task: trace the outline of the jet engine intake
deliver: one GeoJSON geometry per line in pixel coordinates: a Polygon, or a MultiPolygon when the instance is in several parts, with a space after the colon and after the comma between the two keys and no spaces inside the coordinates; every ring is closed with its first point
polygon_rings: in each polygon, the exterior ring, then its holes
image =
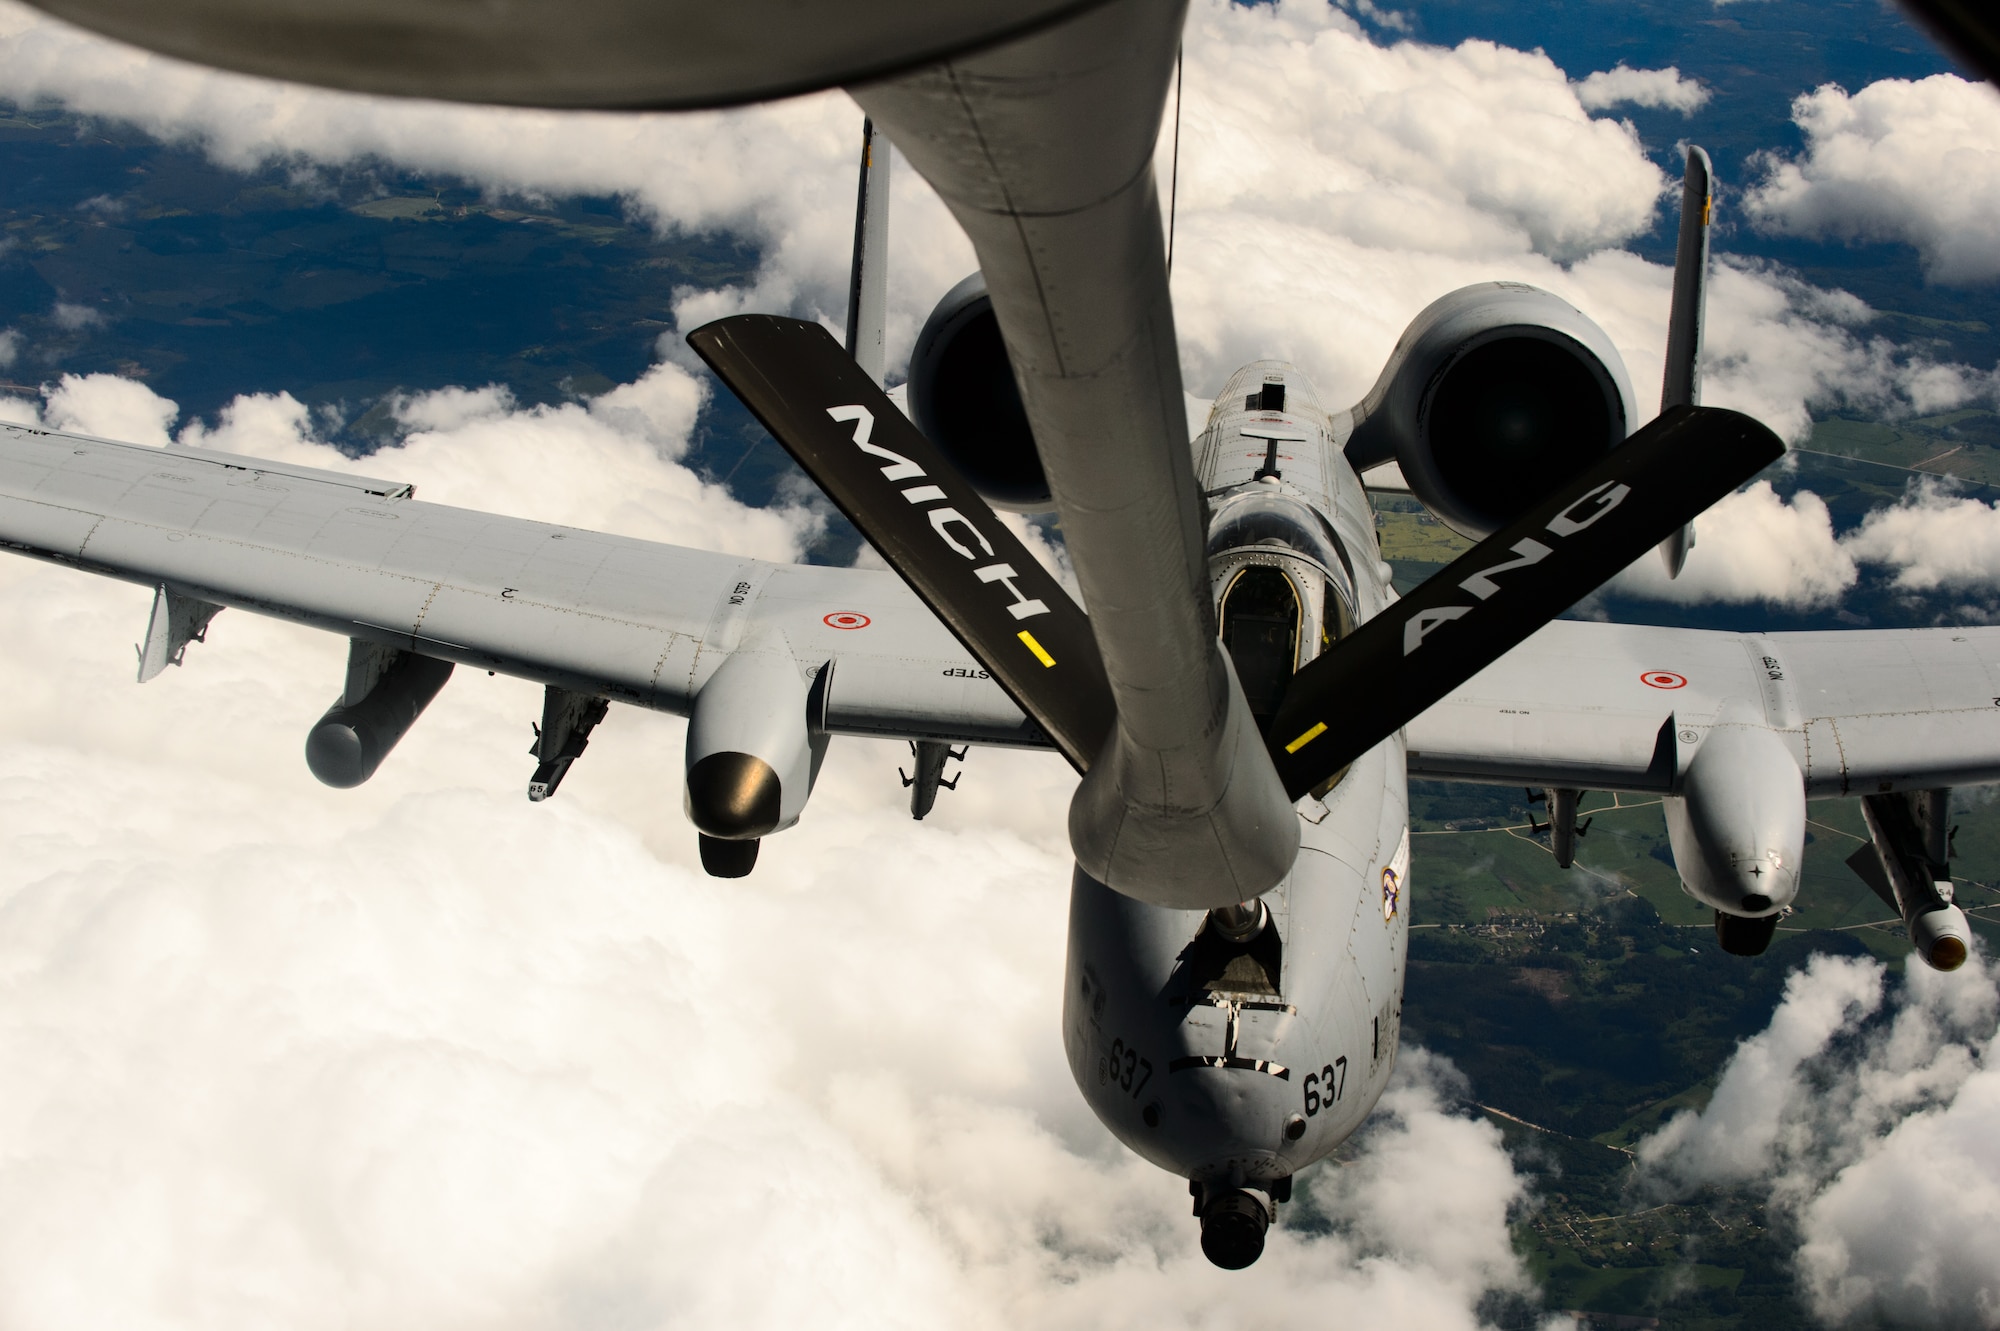
{"type": "Polygon", "coordinates": [[[976,272],[949,291],[931,313],[917,340],[910,364],[909,400],[913,422],[944,453],[970,485],[994,507],[1019,512],[1043,512],[1055,507],[983,276],[976,272]]]}
{"type": "Polygon", "coordinates": [[[312,773],[323,783],[338,788],[352,788],[368,780],[448,680],[454,668],[452,663],[359,640],[351,640],[347,685],[341,698],[308,733],[305,758],[312,773]]]}
{"type": "Polygon", "coordinates": [[[688,817],[702,835],[703,864],[719,877],[744,876],[754,862],[757,839],[795,824],[802,813],[829,738],[810,713],[823,704],[826,667],[810,679],[787,650],[742,647],[725,659],[697,693],[688,724],[684,805],[688,817]],[[734,852],[710,842],[751,843],[734,852]]]}
{"type": "Polygon", "coordinates": [[[1345,451],[1358,471],[1395,459],[1413,492],[1437,518],[1465,536],[1483,539],[1624,440],[1635,423],[1634,397],[1622,359],[1607,335],[1587,316],[1548,292],[1517,282],[1492,282],[1462,288],[1430,304],[1407,328],[1373,388],[1353,411],[1355,424],[1345,451]]]}
{"type": "Polygon", "coordinates": [[[1666,798],[1665,813],[1671,847],[1684,890],[1718,912],[1717,934],[1725,951],[1757,955],[1769,944],[1778,916],[1796,896],[1804,847],[1805,806],[1803,778],[1796,761],[1780,736],[1742,703],[1728,703],[1687,766],[1680,795],[1666,798]]]}

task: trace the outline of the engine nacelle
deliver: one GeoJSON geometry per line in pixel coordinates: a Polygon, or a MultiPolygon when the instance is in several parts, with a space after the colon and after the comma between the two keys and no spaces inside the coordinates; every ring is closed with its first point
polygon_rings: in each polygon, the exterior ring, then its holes
{"type": "Polygon", "coordinates": [[[1050,510],[1054,504],[982,274],[975,273],[950,290],[931,313],[917,340],[910,364],[909,401],[914,424],[945,454],[973,488],[994,507],[1023,513],[1050,510]]]}
{"type": "Polygon", "coordinates": [[[691,710],[687,736],[684,802],[687,815],[701,833],[718,841],[749,842],[793,825],[802,813],[826,747],[827,736],[808,714],[821,695],[788,651],[745,646],[730,655],[700,689],[691,710]]]}
{"type": "Polygon", "coordinates": [[[1432,513],[1456,531],[1476,539],[1486,537],[1626,438],[1636,414],[1633,393],[1621,357],[1607,335],[1583,313],[1548,292],[1518,282],[1492,282],[1463,288],[1438,299],[1419,314],[1404,333],[1377,382],[1354,411],[1356,425],[1345,451],[1358,471],[1395,459],[1413,492],[1432,513]]]}
{"type": "Polygon", "coordinates": [[[338,788],[352,788],[368,780],[445,684],[453,671],[453,663],[356,640],[351,643],[347,686],[342,697],[315,725],[307,737],[306,756],[310,771],[323,783],[338,788]]]}
{"type": "Polygon", "coordinates": [[[1806,812],[1803,779],[1797,762],[1778,734],[1756,719],[1732,719],[1726,710],[1696,751],[1683,778],[1682,793],[1665,800],[1666,823],[1677,869],[1687,892],[1727,916],[1745,920],[1768,920],[1774,928],[1776,916],[1796,897],[1802,861],[1806,812]]]}

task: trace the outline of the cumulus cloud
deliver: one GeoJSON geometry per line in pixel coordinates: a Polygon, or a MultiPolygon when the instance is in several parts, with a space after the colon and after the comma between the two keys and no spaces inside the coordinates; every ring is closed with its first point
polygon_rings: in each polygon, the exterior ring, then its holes
{"type": "Polygon", "coordinates": [[[1750,191],[1744,205],[1758,226],[1775,233],[1853,241],[1894,241],[1916,246],[1933,281],[1974,284],[2000,278],[2000,94],[1989,84],[1942,74],[1915,81],[1896,79],[1874,82],[1853,95],[1831,83],[1796,99],[1792,115],[1807,140],[1801,155],[1766,154],[1759,162],[1764,178],[1750,191]]]}
{"type": "Polygon", "coordinates": [[[142,382],[99,372],[87,375],[64,375],[56,386],[45,392],[45,405],[37,412],[41,422],[53,428],[128,442],[159,445],[169,442],[169,429],[180,414],[177,404],[162,397],[142,382]]]}
{"type": "Polygon", "coordinates": [[[1624,103],[1651,108],[1675,110],[1686,116],[1701,108],[1711,98],[1708,90],[1699,80],[1683,77],[1677,67],[1658,69],[1634,69],[1621,60],[1612,70],[1593,72],[1576,85],[1579,102],[1588,110],[1599,111],[1624,103]]]}
{"type": "MultiPolygon", "coordinates": [[[[384,477],[414,484],[426,500],[604,530],[630,536],[772,559],[790,559],[821,530],[822,518],[800,507],[751,508],[681,466],[662,467],[683,452],[706,392],[702,382],[676,364],[660,363],[632,384],[623,385],[591,402],[517,408],[507,390],[448,388],[399,400],[395,415],[408,432],[399,441],[356,462],[316,437],[309,409],[287,393],[240,396],[222,409],[215,425],[193,421],[177,435],[177,443],[384,477]]],[[[49,423],[57,424],[56,399],[72,405],[83,392],[66,382],[50,400],[49,423]]],[[[163,403],[154,414],[172,413],[174,404],[163,403]]],[[[92,385],[110,399],[109,386],[92,385]]]]}
{"type": "Polygon", "coordinates": [[[392,403],[393,416],[405,428],[415,430],[451,430],[472,422],[506,416],[516,405],[510,389],[501,384],[490,384],[478,389],[467,389],[451,386],[418,395],[400,397],[392,403]]]}
{"type": "MultiPolygon", "coordinates": [[[[1766,1030],[1743,1042],[1732,1056],[1708,1106],[1699,1113],[1684,1109],[1640,1145],[1635,1157],[1654,1182],[1683,1192],[1706,1183],[1735,1183],[1760,1176],[1769,1170],[1783,1138],[1801,1128],[1791,1097],[1804,1092],[1799,1071],[1807,1061],[1824,1053],[1835,1036],[1878,1008],[1881,1001],[1881,966],[1874,962],[1820,955],[1787,978],[1783,999],[1766,1030]]],[[[1785,1146],[1799,1146],[1794,1137],[1785,1146]]]]}
{"type": "MultiPolygon", "coordinates": [[[[861,114],[842,94],[830,93],[722,113],[666,114],[550,112],[375,98],[290,85],[187,65],[86,34],[7,0],[0,0],[0,87],[18,104],[55,103],[79,112],[126,121],[169,141],[196,145],[225,167],[364,168],[377,164],[465,179],[495,194],[536,198],[580,194],[621,195],[635,215],[668,233],[731,234],[759,251],[758,275],[745,289],[683,291],[677,314],[683,328],[742,309],[788,310],[838,326],[843,318],[861,114]]],[[[895,264],[891,277],[891,347],[906,355],[930,302],[973,267],[969,246],[929,190],[906,168],[894,176],[895,264]]]]}
{"type": "Polygon", "coordinates": [[[1768,602],[1801,608],[1834,603],[1860,577],[1855,558],[1836,538],[1827,506],[1815,493],[1801,490],[1789,500],[1781,499],[1768,481],[1761,481],[1726,497],[1696,520],[1696,542],[1678,579],[1668,579],[1661,561],[1650,552],[1621,573],[1611,586],[1617,593],[1686,604],[1709,602],[1768,602]]]}
{"type": "Polygon", "coordinates": [[[18,357],[23,340],[20,333],[13,329],[0,329],[0,369],[10,369],[18,357]]]}
{"type": "Polygon", "coordinates": [[[59,301],[52,307],[50,318],[59,329],[72,333],[80,332],[101,326],[105,320],[101,312],[92,307],[75,302],[59,301]]]}
{"type": "Polygon", "coordinates": [[[1954,493],[1946,483],[1926,478],[1915,481],[1897,501],[1871,510],[1853,530],[1836,534],[1829,509],[1818,495],[1803,489],[1784,499],[1764,480],[1727,497],[1696,519],[1697,542],[1679,578],[1669,581],[1659,560],[1650,553],[1620,573],[1610,586],[1619,594],[1684,604],[1761,602],[1803,610],[1832,605],[1872,567],[1888,578],[1892,586],[1914,593],[1949,591],[1988,595],[2000,590],[2000,506],[1954,493]]]}
{"type": "Polygon", "coordinates": [[[1896,505],[1872,510],[1845,544],[1857,557],[1893,566],[1895,585],[1914,591],[1929,591],[1941,588],[1989,590],[2000,586],[2000,506],[1952,494],[1937,482],[1920,483],[1896,505]]]}
{"type": "MultiPolygon", "coordinates": [[[[1211,393],[1235,367],[1259,355],[1290,359],[1311,374],[1329,404],[1355,402],[1370,386],[1406,324],[1424,305],[1453,288],[1490,279],[1528,282],[1568,299],[1606,329],[1629,368],[1644,420],[1658,400],[1672,273],[1621,247],[1654,225],[1674,185],[1648,158],[1629,125],[1589,115],[1582,88],[1545,56],[1472,41],[1450,50],[1406,42],[1384,47],[1326,8],[1298,0],[1273,6],[1195,5],[1189,18],[1174,277],[1176,308],[1190,390],[1211,393]]],[[[1704,400],[1753,413],[1793,441],[1810,433],[1812,408],[1840,406],[1889,413],[1929,411],[1992,395],[1989,373],[1939,363],[1869,332],[1873,311],[1848,293],[1818,289],[1775,267],[1720,257],[1710,290],[1704,400]]],[[[1684,96],[1703,91],[1683,78],[1684,96]]]]}
{"type": "MultiPolygon", "coordinates": [[[[15,705],[0,720],[0,798],[22,845],[0,869],[0,1070],[8,1211],[0,1220],[0,1319],[13,1324],[570,1324],[583,1312],[740,1325],[1205,1325],[1243,1316],[1245,1284],[1202,1263],[1180,1189],[1112,1144],[1077,1099],[1055,1039],[1070,773],[1047,756],[981,752],[929,821],[908,822],[888,745],[836,742],[807,820],[769,845],[756,876],[718,895],[678,814],[680,724],[621,707],[550,805],[520,798],[538,690],[465,672],[367,787],[332,794],[305,777],[299,739],[339,686],[341,643],[229,612],[183,668],[135,690],[129,653],[146,594],[17,561],[0,561],[1,676],[15,705]]],[[[1669,274],[1617,247],[1653,226],[1668,183],[1627,126],[1599,117],[1549,58],[1483,43],[1379,46],[1338,10],[1300,0],[1256,8],[1199,0],[1191,16],[1175,288],[1191,389],[1211,392],[1237,363],[1268,353],[1297,359],[1336,403],[1360,396],[1415,310],[1456,285],[1502,277],[1545,285],[1593,314],[1624,351],[1643,401],[1657,398],[1669,274]]],[[[859,114],[837,94],[703,116],[553,114],[375,101],[197,70],[91,38],[0,0],[0,88],[195,144],[225,165],[452,173],[500,195],[616,194],[662,231],[734,235],[759,256],[746,285],[679,296],[680,325],[751,307],[839,320],[859,114]]],[[[426,498],[782,558],[809,534],[801,514],[752,512],[675,465],[700,402],[699,381],[671,363],[592,402],[522,410],[500,386],[448,390],[399,402],[400,443],[354,464],[318,440],[309,408],[285,393],[243,397],[177,439],[415,481],[426,498]]],[[[1412,1056],[1356,1164],[1300,1181],[1337,1223],[1327,1236],[1282,1230],[1250,1278],[1273,1322],[1342,1312],[1369,1325],[1471,1326],[1480,1291],[1524,1287],[1504,1226],[1521,1188],[1490,1129],[1451,1114],[1443,1071],[1412,1056]]],[[[1809,403],[1856,390],[1913,406],[1979,390],[1967,370],[1929,365],[1869,339],[1861,303],[1743,265],[1717,275],[1709,401],[1750,407],[1796,436],[1809,403]]],[[[935,199],[904,169],[897,177],[890,345],[899,349],[972,256],[935,199]]],[[[178,414],[144,386],[88,375],[0,410],[165,445],[178,414]]],[[[1817,540],[1811,504],[1765,494],[1741,508],[1817,540]]]]}
{"type": "Polygon", "coordinates": [[[1365,21],[1386,30],[1398,33],[1408,32],[1411,26],[1407,16],[1400,11],[1379,6],[1371,0],[1336,0],[1340,7],[1353,13],[1365,21]]]}
{"type": "Polygon", "coordinates": [[[1448,1061],[1417,1048],[1400,1055],[1397,1078],[1379,1103],[1366,1154],[1347,1169],[1320,1172],[1314,1179],[1314,1197],[1341,1222],[1348,1238],[1361,1253],[1415,1263],[1450,1275],[1444,1294],[1457,1303],[1476,1298],[1484,1289],[1523,1290],[1527,1288],[1506,1230],[1508,1214],[1527,1200],[1526,1189],[1500,1146],[1500,1134],[1491,1122],[1450,1112],[1467,1097],[1465,1080],[1448,1061]]]}
{"type": "Polygon", "coordinates": [[[2000,1281],[1985,1237],[2000,1206],[2000,1165],[1989,1146],[2000,1127],[2000,1067],[1994,1060],[2000,991],[1983,956],[1947,976],[1913,964],[1885,995],[1883,967],[1873,961],[1819,957],[1791,977],[1768,1030],[1744,1042],[1728,1064],[1707,1110],[1681,1113],[1637,1149],[1640,1168],[1653,1188],[1681,1194],[1707,1183],[1759,1187],[1797,1237],[1796,1268],[1808,1303],[1829,1323],[1871,1318],[1909,1325],[2000,1326],[2000,1281]]]}
{"type": "MultiPolygon", "coordinates": [[[[1076,778],[1054,756],[979,751],[925,823],[908,820],[892,745],[837,739],[801,826],[768,842],[756,874],[716,892],[679,810],[681,722],[616,707],[554,801],[523,799],[539,688],[461,670],[374,780],[351,792],[318,787],[299,757],[303,733],[338,691],[346,646],[328,636],[229,610],[179,669],[135,687],[129,646],[145,621],[148,592],[21,560],[0,560],[0,684],[15,702],[0,719],[0,815],[20,831],[1,867],[0,1156],[0,1320],[11,1326],[559,1326],[614,1313],[622,1324],[872,1327],[1201,1326],[1240,1316],[1247,1287],[1275,1325],[1337,1305],[1371,1326],[1475,1327],[1482,1292],[1528,1287],[1505,1224],[1523,1189],[1492,1128],[1454,1113],[1448,1067],[1411,1054],[1353,1166],[1300,1179],[1333,1232],[1281,1229],[1247,1277],[1207,1266],[1179,1183],[1115,1145],[1077,1097],[1057,1037],[1069,863],[1063,815],[1076,778]]],[[[177,440],[414,480],[426,497],[784,559],[803,536],[785,515],[750,511],[673,461],[700,405],[694,377],[669,364],[590,403],[523,410],[489,389],[410,398],[405,439],[355,464],[314,439],[307,409],[283,394],[242,397],[177,440]]],[[[55,386],[38,411],[62,422],[138,421],[164,446],[175,406],[140,386],[94,375],[55,386]]]]}
{"type": "Polygon", "coordinates": [[[1314,377],[1329,403],[1353,401],[1371,384],[1406,322],[1426,303],[1456,286],[1496,278],[1524,279],[1568,294],[1578,289],[1562,262],[1621,242],[1651,226],[1666,182],[1627,126],[1588,116],[1563,72],[1545,56],[1473,41],[1450,50],[1408,42],[1379,46],[1337,10],[1294,0],[1266,8],[1197,3],[1188,18],[1173,289],[1190,390],[1211,394],[1238,365],[1263,354],[1294,360],[1314,377]]]}
{"type": "MultiPolygon", "coordinates": [[[[1367,389],[1410,317],[1453,287],[1496,278],[1532,282],[1569,299],[1603,324],[1623,353],[1642,402],[1656,401],[1671,275],[1617,247],[1652,227],[1671,186],[1627,124],[1593,116],[1581,90],[1692,88],[1657,71],[1602,71],[1578,85],[1547,56],[1472,40],[1450,50],[1407,41],[1379,44],[1345,11],[1311,0],[1250,7],[1198,0],[1190,12],[1185,74],[1174,288],[1189,388],[1211,394],[1240,363],[1270,354],[1296,361],[1332,403],[1353,402],[1367,389]]],[[[838,326],[843,316],[859,113],[837,93],[728,112],[669,115],[554,113],[363,98],[203,70],[106,42],[0,0],[0,83],[12,97],[125,120],[166,139],[198,145],[223,165],[366,170],[376,163],[462,178],[498,195],[615,194],[664,233],[730,233],[756,249],[755,275],[741,285],[678,292],[673,314],[681,328],[746,309],[785,310],[838,326]]],[[[1794,438],[1805,431],[1810,403],[1859,405],[1945,389],[1979,390],[1975,377],[1871,342],[1826,299],[1774,273],[1743,269],[1716,284],[1711,303],[1709,401],[1754,411],[1794,438]]],[[[931,303],[973,266],[969,247],[929,188],[902,165],[895,171],[889,343],[893,360],[905,356],[931,303]]],[[[1165,187],[1172,134],[1162,134],[1160,179],[1165,187]]]]}

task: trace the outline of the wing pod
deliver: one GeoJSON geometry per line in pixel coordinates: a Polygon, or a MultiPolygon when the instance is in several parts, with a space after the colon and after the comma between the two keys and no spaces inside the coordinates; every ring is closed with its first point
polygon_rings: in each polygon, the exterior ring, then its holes
{"type": "Polygon", "coordinates": [[[1715,408],[1680,408],[1663,415],[1611,453],[1297,671],[1267,732],[1272,757],[1292,799],[1312,790],[1540,628],[1785,451],[1780,439],[1751,417],[1715,408]]]}
{"type": "Polygon", "coordinates": [[[1038,513],[1055,507],[982,273],[973,273],[944,296],[928,318],[915,345],[910,365],[909,398],[913,420],[982,498],[998,509],[1038,513]]]}
{"type": "Polygon", "coordinates": [[[1965,913],[1955,905],[1948,861],[1950,838],[1947,830],[1949,791],[1940,789],[1904,794],[1875,794],[1862,799],[1862,812],[1872,840],[1847,862],[1904,921],[1916,954],[1932,969],[1949,972],[1963,965],[1969,954],[1970,932],[1965,913]]]}
{"type": "Polygon", "coordinates": [[[1491,282],[1455,290],[1421,311],[1400,339],[1376,384],[1353,410],[1355,425],[1344,450],[1358,473],[1394,459],[1410,489],[1440,520],[1467,537],[1485,538],[1622,443],[1635,417],[1634,397],[1621,356],[1603,330],[1577,309],[1546,291],[1515,282],[1491,282]]]}
{"type": "Polygon", "coordinates": [[[1803,855],[1806,810],[1803,775],[1788,746],[1748,704],[1729,702],[1688,763],[1678,795],[1666,798],[1665,817],[1676,867],[1686,892],[1718,912],[1717,931],[1725,951],[1754,955],[1766,949],[1781,913],[1796,898],[1803,855]]]}
{"type": "Polygon", "coordinates": [[[331,787],[350,788],[366,782],[443,687],[454,669],[452,663],[354,638],[351,642],[346,686],[341,699],[313,726],[306,743],[306,760],[315,777],[331,787]]]}
{"type": "MultiPolygon", "coordinates": [[[[825,667],[811,677],[781,644],[742,646],[725,659],[698,691],[690,712],[686,746],[685,813],[701,834],[714,841],[749,843],[795,824],[803,811],[828,741],[824,727],[813,724],[811,710],[824,696],[825,667]]],[[[716,853],[704,843],[705,863],[716,853]]]]}

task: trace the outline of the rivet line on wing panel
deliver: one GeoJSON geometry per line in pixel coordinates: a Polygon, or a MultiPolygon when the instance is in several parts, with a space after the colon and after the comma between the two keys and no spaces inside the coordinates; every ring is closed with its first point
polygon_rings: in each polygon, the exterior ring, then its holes
{"type": "MultiPolygon", "coordinates": [[[[370,566],[329,559],[323,556],[262,546],[232,538],[197,532],[182,532],[146,523],[129,523],[129,525],[171,535],[182,535],[220,546],[233,547],[335,569],[394,579],[421,585],[427,580],[402,573],[370,566]]],[[[517,598],[510,598],[513,604],[600,622],[652,631],[661,631],[660,626],[639,620],[545,602],[517,598]]],[[[454,592],[496,600],[500,599],[498,593],[487,589],[450,584],[454,592]]],[[[419,626],[432,600],[447,584],[436,582],[419,618],[419,626]]],[[[99,525],[107,519],[99,517],[99,525]]],[[[65,510],[79,512],[87,510],[65,510]]]]}
{"type": "Polygon", "coordinates": [[[667,644],[657,660],[649,680],[649,688],[656,694],[659,688],[661,675],[679,639],[685,635],[669,630],[667,644]]]}
{"type": "MultiPolygon", "coordinates": [[[[99,515],[77,548],[77,557],[82,557],[91,541],[105,520],[105,516],[99,515]]],[[[71,510],[81,512],[86,510],[71,510]]]]}
{"type": "Polygon", "coordinates": [[[413,636],[419,633],[431,607],[444,584],[440,581],[432,583],[431,589],[418,613],[411,630],[413,636]]]}

